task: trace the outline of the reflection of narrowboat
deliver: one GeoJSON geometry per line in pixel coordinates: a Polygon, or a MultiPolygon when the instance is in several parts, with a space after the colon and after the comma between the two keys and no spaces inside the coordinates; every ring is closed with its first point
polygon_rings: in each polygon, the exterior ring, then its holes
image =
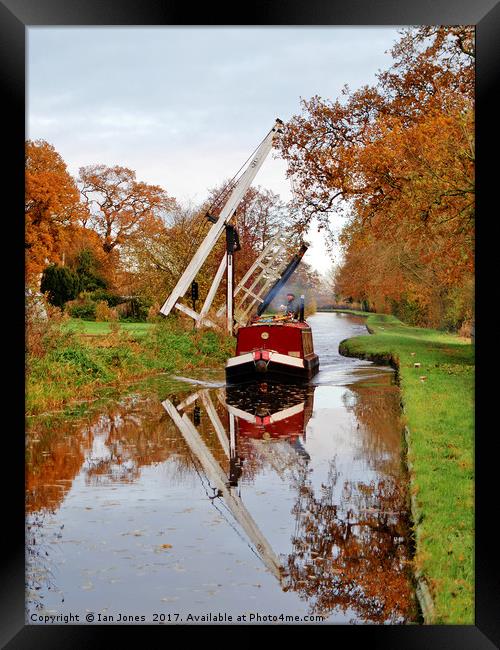
{"type": "Polygon", "coordinates": [[[242,386],[226,386],[225,393],[225,405],[230,414],[236,418],[238,435],[258,439],[263,437],[278,438],[294,438],[298,436],[304,436],[307,424],[312,414],[314,386],[302,386],[290,387],[286,385],[257,382],[253,382],[242,386]]]}
{"type": "Polygon", "coordinates": [[[285,380],[289,379],[307,381],[319,371],[319,358],[314,352],[311,328],[306,321],[297,321],[291,320],[287,322],[258,321],[245,327],[240,327],[237,333],[236,355],[226,362],[226,377],[229,383],[245,381],[254,379],[271,380],[285,380]]]}

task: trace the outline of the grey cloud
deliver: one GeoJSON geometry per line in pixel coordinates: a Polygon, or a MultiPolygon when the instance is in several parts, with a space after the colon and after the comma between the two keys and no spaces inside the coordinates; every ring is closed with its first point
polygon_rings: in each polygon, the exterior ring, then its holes
{"type": "MultiPolygon", "coordinates": [[[[191,197],[201,201],[207,190],[233,174],[248,156],[278,117],[286,120],[300,111],[300,97],[308,98],[315,94],[334,100],[346,82],[353,88],[375,82],[376,71],[388,67],[391,58],[385,53],[398,39],[397,28],[63,28],[38,27],[28,29],[28,132],[31,139],[47,139],[61,154],[74,174],[80,166],[93,163],[120,164],[134,169],[141,180],[163,185],[170,194],[186,201],[191,197]]],[[[269,157],[255,182],[289,197],[289,182],[285,179],[283,165],[269,157]]]]}

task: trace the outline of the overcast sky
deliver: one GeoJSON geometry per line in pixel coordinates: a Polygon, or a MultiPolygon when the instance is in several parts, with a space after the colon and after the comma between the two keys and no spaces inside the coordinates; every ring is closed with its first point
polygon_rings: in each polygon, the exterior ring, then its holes
{"type": "MultiPolygon", "coordinates": [[[[180,28],[176,27],[126,28],[31,27],[28,31],[28,75],[27,138],[48,140],[63,157],[71,174],[77,175],[79,167],[97,163],[126,166],[136,171],[138,180],[160,185],[181,202],[203,202],[208,189],[233,176],[273,125],[276,117],[286,120],[300,112],[300,99],[316,95],[335,100],[346,83],[352,88],[374,83],[376,72],[391,65],[388,51],[398,39],[398,28],[376,27],[256,28],[180,28]]],[[[291,195],[283,161],[269,155],[253,184],[269,188],[288,200],[291,195]]],[[[310,232],[312,245],[304,258],[322,273],[331,265],[319,235],[310,232]]]]}

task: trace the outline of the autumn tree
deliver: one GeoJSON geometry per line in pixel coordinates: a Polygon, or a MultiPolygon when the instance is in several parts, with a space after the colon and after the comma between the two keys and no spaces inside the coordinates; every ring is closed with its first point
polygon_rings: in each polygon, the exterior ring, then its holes
{"type": "Polygon", "coordinates": [[[75,182],[67,170],[66,164],[54,147],[44,140],[26,141],[25,171],[25,227],[26,277],[28,285],[37,285],[39,275],[49,263],[61,263],[61,256],[69,231],[69,227],[79,219],[85,218],[85,209],[80,200],[80,196],[75,182]]]}
{"type": "MultiPolygon", "coordinates": [[[[127,288],[129,293],[140,295],[157,304],[161,305],[173,288],[212,225],[207,219],[204,207],[190,205],[186,206],[176,205],[164,220],[156,223],[155,227],[139,231],[122,246],[121,254],[122,258],[122,285],[127,288]]],[[[199,272],[200,296],[207,292],[224,251],[224,242],[221,238],[199,272]]]]}
{"type": "MultiPolygon", "coordinates": [[[[268,189],[257,186],[248,189],[237,208],[234,217],[233,222],[238,230],[242,249],[247,248],[257,253],[262,251],[269,240],[280,231],[285,232],[290,220],[287,211],[287,206],[280,196],[268,189]]],[[[214,189],[213,193],[218,192],[214,189]]]]}
{"type": "Polygon", "coordinates": [[[443,325],[448,297],[459,287],[468,285],[473,272],[474,216],[474,38],[473,27],[408,27],[392,51],[394,63],[389,70],[378,75],[378,85],[353,91],[345,88],[341,99],[332,102],[316,96],[303,103],[303,114],[291,118],[280,146],[295,182],[297,201],[303,211],[303,220],[307,225],[314,217],[327,226],[332,214],[349,214],[349,222],[343,233],[345,264],[339,274],[339,290],[358,299],[368,299],[388,309],[402,299],[419,304],[422,324],[443,325]]]}
{"type": "MultiPolygon", "coordinates": [[[[290,240],[290,246],[297,242],[293,241],[293,219],[291,218],[289,206],[283,201],[279,195],[268,189],[259,186],[249,187],[239,204],[235,212],[231,222],[237,229],[241,248],[235,258],[235,277],[238,282],[264,248],[271,238],[278,234],[282,235],[285,240],[290,240]]],[[[207,212],[217,215],[219,209],[227,198],[231,185],[228,180],[219,186],[210,190],[208,202],[207,212]]]]}
{"type": "Polygon", "coordinates": [[[135,172],[127,168],[119,166],[110,167],[103,165],[90,165],[80,169],[78,182],[83,199],[88,211],[81,223],[85,227],[90,227],[98,233],[104,251],[109,254],[117,247],[125,243],[136,234],[143,230],[156,227],[158,223],[175,205],[175,201],[161,187],[137,181],[135,172]]]}
{"type": "MultiPolygon", "coordinates": [[[[179,277],[187,266],[213,224],[207,218],[207,213],[216,217],[227,199],[230,189],[226,183],[210,191],[209,197],[202,205],[175,206],[169,213],[167,218],[155,229],[140,232],[123,247],[123,254],[129,269],[128,278],[133,291],[145,295],[156,303],[162,304],[174,287],[179,277]]],[[[239,205],[231,222],[238,230],[241,248],[235,255],[236,281],[240,279],[268,242],[278,231],[282,231],[285,237],[290,235],[287,228],[288,214],[285,203],[272,191],[259,187],[250,187],[239,205]]],[[[225,251],[225,239],[222,235],[208,257],[197,276],[200,298],[204,300],[225,251]]],[[[214,304],[215,309],[224,300],[223,291],[219,291],[214,304]]]]}
{"type": "Polygon", "coordinates": [[[65,264],[80,275],[81,291],[91,291],[96,288],[101,287],[115,288],[117,281],[117,262],[119,258],[117,253],[106,254],[102,247],[100,238],[94,230],[84,227],[79,224],[74,224],[68,229],[67,238],[63,250],[63,257],[65,264]]]}

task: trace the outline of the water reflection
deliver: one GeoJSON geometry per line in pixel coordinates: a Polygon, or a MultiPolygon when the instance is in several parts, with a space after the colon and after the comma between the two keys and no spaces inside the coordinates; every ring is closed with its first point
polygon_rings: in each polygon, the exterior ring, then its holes
{"type": "Polygon", "coordinates": [[[82,474],[87,485],[132,482],[139,479],[141,467],[165,461],[174,454],[185,451],[185,446],[179,435],[172,438],[165,436],[165,415],[156,399],[142,400],[134,397],[125,401],[111,404],[104,413],[97,413],[86,418],[83,422],[68,423],[50,419],[35,422],[31,427],[27,445],[26,502],[27,511],[54,510],[61,504],[77,475],[82,474]]]}
{"type": "MultiPolygon", "coordinates": [[[[215,410],[207,390],[198,391],[176,407],[167,399],[163,403],[209,480],[213,490],[210,500],[223,499],[236,520],[245,532],[266,566],[277,578],[283,591],[294,590],[309,603],[309,614],[319,614],[327,618],[334,608],[355,612],[358,620],[374,622],[405,622],[415,616],[415,606],[409,581],[408,527],[404,486],[393,477],[387,476],[380,480],[343,481],[340,499],[334,497],[341,473],[336,468],[335,457],[329,464],[327,479],[317,490],[310,478],[309,462],[311,458],[304,446],[307,424],[313,412],[315,386],[295,387],[256,383],[217,391],[217,397],[227,410],[227,433],[215,410]],[[287,471],[289,481],[296,493],[296,502],[292,509],[296,521],[292,539],[293,551],[279,559],[245,506],[236,488],[246,459],[242,449],[255,461],[254,449],[258,450],[260,458],[265,458],[282,479],[287,471]],[[193,424],[199,422],[198,399],[202,402],[226,455],[230,459],[229,472],[216,461],[193,424]],[[193,403],[194,421],[187,415],[193,403]]],[[[370,452],[366,459],[380,469],[391,456],[384,447],[394,427],[389,427],[388,422],[395,409],[380,408],[381,403],[367,405],[362,387],[354,386],[352,393],[343,395],[347,410],[353,410],[366,433],[368,423],[376,422],[375,436],[369,436],[370,443],[362,449],[370,452]]]]}
{"type": "MultiPolygon", "coordinates": [[[[341,385],[284,386],[273,384],[196,388],[189,395],[173,389],[171,383],[157,396],[132,396],[78,420],[36,420],[30,427],[27,443],[27,610],[54,613],[96,611],[148,614],[155,611],[201,614],[214,610],[236,615],[246,612],[299,615],[322,614],[328,622],[403,623],[417,619],[411,579],[405,477],[401,462],[401,427],[399,421],[399,393],[390,375],[365,366],[363,380],[341,385]]],[[[340,374],[341,362],[334,358],[324,372],[340,374]]]]}
{"type": "Polygon", "coordinates": [[[339,475],[332,461],[327,482],[316,491],[307,479],[299,488],[299,497],[295,506],[296,528],[293,540],[294,552],[287,557],[288,576],[284,587],[296,590],[309,602],[310,612],[327,615],[335,608],[355,610],[358,620],[396,623],[411,619],[414,604],[408,588],[408,550],[405,545],[407,523],[404,516],[402,495],[395,482],[381,481],[377,482],[345,484],[340,502],[336,504],[333,494],[339,475]]]}

